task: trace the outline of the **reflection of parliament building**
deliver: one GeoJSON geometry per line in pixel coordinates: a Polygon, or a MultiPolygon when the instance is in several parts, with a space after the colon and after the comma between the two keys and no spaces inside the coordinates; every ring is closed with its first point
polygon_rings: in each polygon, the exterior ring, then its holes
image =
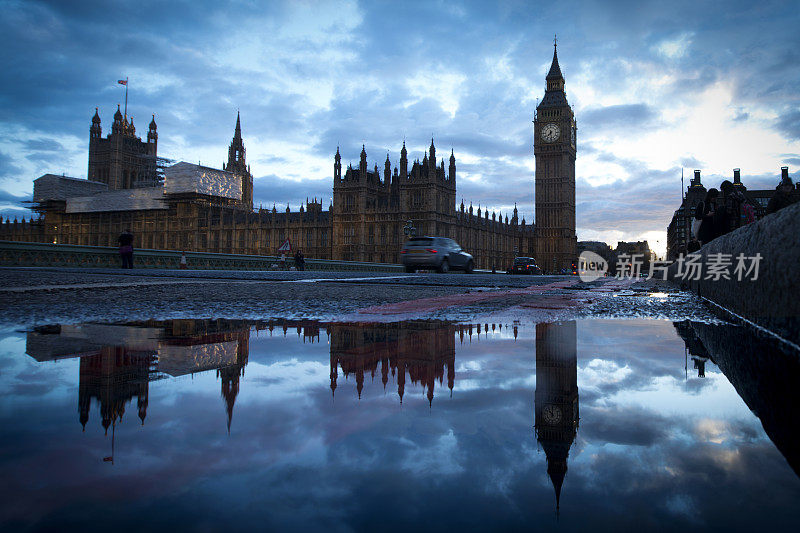
{"type": "Polygon", "coordinates": [[[129,325],[90,324],[79,326],[60,326],[40,328],[28,334],[26,352],[39,361],[80,356],[79,385],[79,405],[80,421],[84,428],[88,421],[93,399],[99,406],[102,424],[105,429],[121,420],[126,406],[136,398],[139,417],[144,425],[148,407],[149,381],[169,376],[176,377],[215,369],[221,381],[221,389],[227,412],[227,422],[229,431],[234,404],[239,391],[239,379],[248,360],[249,348],[249,323],[241,321],[217,320],[176,320],[164,322],[147,322],[129,325]]]}
{"type": "Polygon", "coordinates": [[[0,239],[75,245],[116,246],[119,234],[126,229],[133,231],[135,248],[261,255],[271,255],[287,238],[309,258],[399,263],[399,245],[404,241],[403,226],[410,219],[420,234],[444,236],[457,240],[474,257],[477,268],[506,268],[512,261],[516,247],[521,255],[532,255],[545,270],[567,267],[575,260],[575,184],[576,124],[564,90],[564,80],[555,51],[544,96],[536,110],[534,131],[536,226],[519,219],[516,206],[510,216],[456,203],[456,159],[452,149],[447,163],[437,155],[433,140],[421,159],[410,162],[404,142],[397,165],[393,167],[388,154],[380,171],[377,163],[370,169],[363,146],[357,166],[348,165],[344,172],[338,147],[334,157],[332,205],[324,212],[321,200],[306,201],[297,211],[253,208],[253,178],[246,160],[239,115],[223,170],[182,162],[159,171],[157,126],[154,117],[149,124],[145,141],[138,136],[132,119],[117,109],[109,134],[103,139],[100,113],[94,113],[89,130],[88,180],[48,174],[34,180],[33,209],[40,215],[35,221],[0,221],[0,239]]]}
{"type": "MultiPolygon", "coordinates": [[[[416,321],[402,323],[368,324],[319,323],[312,321],[276,321],[257,323],[228,320],[176,320],[162,322],[143,322],[124,325],[89,324],[78,326],[47,326],[28,333],[26,352],[39,361],[80,356],[79,391],[79,419],[85,429],[93,403],[99,407],[102,426],[106,429],[120,421],[127,407],[135,398],[139,417],[144,425],[149,402],[149,383],[154,380],[214,370],[220,380],[229,433],[235,402],[240,390],[240,379],[248,362],[251,327],[258,331],[281,331],[286,337],[292,329],[303,342],[319,342],[320,328],[328,329],[330,350],[330,388],[333,395],[342,385],[340,374],[355,381],[350,393],[360,400],[367,380],[379,379],[385,391],[391,380],[402,404],[408,383],[421,388],[431,408],[437,387],[454,390],[456,339],[463,345],[504,327],[499,324],[456,325],[444,322],[416,321]]],[[[547,472],[553,484],[557,505],[566,473],[569,450],[576,436],[579,421],[576,348],[576,325],[575,321],[536,325],[535,433],[547,457],[547,472]]]]}
{"type": "Polygon", "coordinates": [[[336,391],[339,367],[345,376],[355,375],[357,394],[361,398],[366,373],[374,380],[380,364],[381,381],[385,390],[390,374],[396,381],[398,394],[401,404],[405,393],[406,373],[412,383],[423,385],[428,401],[432,405],[436,380],[441,387],[446,373],[447,385],[452,394],[455,375],[455,340],[456,326],[424,321],[408,323],[389,323],[367,327],[357,324],[334,324],[329,331],[331,335],[330,376],[332,394],[336,391]]]}
{"type": "Polygon", "coordinates": [[[149,385],[150,381],[214,370],[220,380],[229,431],[235,402],[240,390],[240,381],[249,358],[249,342],[251,327],[272,333],[277,329],[287,336],[292,329],[305,342],[319,342],[320,328],[326,328],[330,339],[330,386],[333,394],[337,390],[339,373],[355,379],[354,396],[361,398],[367,376],[374,381],[378,373],[385,389],[390,379],[396,383],[400,404],[405,394],[407,382],[422,388],[431,406],[435,395],[436,381],[443,388],[445,379],[452,395],[455,378],[455,343],[457,334],[462,344],[504,326],[495,324],[457,325],[424,321],[388,324],[329,324],[310,321],[279,321],[253,324],[246,321],[177,319],[164,322],[149,321],[122,325],[97,324],[45,326],[28,333],[26,352],[38,361],[80,357],[79,386],[79,404],[80,422],[86,428],[93,402],[99,406],[102,424],[105,429],[121,420],[127,405],[136,399],[139,419],[144,423],[149,403],[149,385]]]}
{"type": "Polygon", "coordinates": [[[567,470],[567,461],[570,448],[576,436],[579,420],[579,409],[577,379],[576,323],[573,321],[561,323],[536,324],[536,380],[535,403],[535,427],[537,439],[545,452],[547,460],[547,471],[555,491],[557,510],[559,505],[561,489],[567,470]]]}

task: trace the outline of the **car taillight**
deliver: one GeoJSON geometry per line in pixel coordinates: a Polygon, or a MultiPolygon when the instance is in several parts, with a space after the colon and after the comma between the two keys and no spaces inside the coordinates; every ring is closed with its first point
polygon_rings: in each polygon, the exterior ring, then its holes
{"type": "Polygon", "coordinates": [[[401,250],[401,254],[406,254],[407,252],[407,250],[401,250]]]}
{"type": "Polygon", "coordinates": [[[437,250],[435,249],[426,249],[427,252],[432,253],[437,253],[437,250]]]}

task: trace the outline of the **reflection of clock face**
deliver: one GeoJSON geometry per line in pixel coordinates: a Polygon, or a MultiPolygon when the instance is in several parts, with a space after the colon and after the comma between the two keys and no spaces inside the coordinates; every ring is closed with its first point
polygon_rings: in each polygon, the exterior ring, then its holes
{"type": "Polygon", "coordinates": [[[561,413],[560,409],[556,405],[549,404],[544,407],[543,412],[544,421],[549,424],[557,424],[561,419],[561,413]]]}
{"type": "Polygon", "coordinates": [[[559,138],[560,134],[560,130],[558,125],[554,123],[549,123],[544,126],[541,131],[541,135],[542,139],[546,142],[555,142],[559,138]]]}

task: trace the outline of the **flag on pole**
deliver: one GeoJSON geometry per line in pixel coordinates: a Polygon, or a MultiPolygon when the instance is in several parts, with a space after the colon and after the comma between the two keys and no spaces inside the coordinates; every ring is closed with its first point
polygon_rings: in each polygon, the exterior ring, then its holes
{"type": "Polygon", "coordinates": [[[127,79],[125,80],[118,80],[118,84],[124,85],[127,86],[128,81],[127,79]]]}

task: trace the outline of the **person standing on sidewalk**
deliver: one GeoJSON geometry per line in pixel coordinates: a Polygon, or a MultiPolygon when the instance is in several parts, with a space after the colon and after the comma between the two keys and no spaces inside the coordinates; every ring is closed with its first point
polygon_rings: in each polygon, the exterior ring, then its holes
{"type": "Polygon", "coordinates": [[[792,204],[798,200],[791,179],[787,176],[783,177],[776,189],[776,191],[770,199],[766,209],[766,214],[772,214],[792,204]]]}
{"type": "Polygon", "coordinates": [[[133,269],[133,243],[134,235],[127,229],[120,234],[118,239],[119,245],[119,251],[122,263],[121,269],[133,269]]]}

